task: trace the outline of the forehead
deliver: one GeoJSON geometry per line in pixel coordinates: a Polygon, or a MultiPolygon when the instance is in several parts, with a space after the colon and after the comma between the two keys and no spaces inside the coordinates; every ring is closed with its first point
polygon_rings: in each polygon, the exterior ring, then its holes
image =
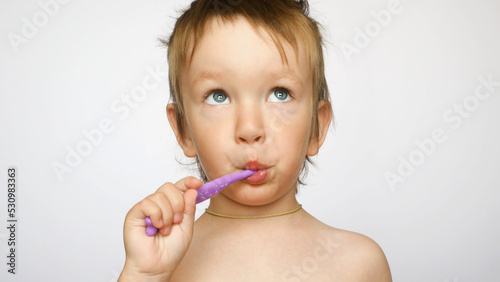
{"type": "MultiPolygon", "coordinates": [[[[311,76],[310,66],[301,40],[297,39],[297,51],[285,40],[280,40],[286,59],[281,56],[277,44],[273,41],[273,37],[262,28],[255,29],[253,25],[240,15],[233,21],[224,21],[219,18],[215,18],[208,22],[203,36],[196,44],[192,60],[186,63],[183,74],[199,78],[211,74],[222,72],[243,73],[252,71],[257,71],[262,74],[276,75],[280,73],[305,83],[311,76]]],[[[192,52],[193,39],[189,41],[188,54],[192,52]]]]}

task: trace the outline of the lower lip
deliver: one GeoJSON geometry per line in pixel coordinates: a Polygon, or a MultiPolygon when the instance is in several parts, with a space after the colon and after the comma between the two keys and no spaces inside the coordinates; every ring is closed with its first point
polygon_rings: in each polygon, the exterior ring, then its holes
{"type": "Polygon", "coordinates": [[[249,177],[244,179],[244,181],[250,184],[256,185],[262,183],[266,178],[268,174],[268,170],[266,169],[261,169],[263,170],[258,170],[256,173],[249,177]]]}

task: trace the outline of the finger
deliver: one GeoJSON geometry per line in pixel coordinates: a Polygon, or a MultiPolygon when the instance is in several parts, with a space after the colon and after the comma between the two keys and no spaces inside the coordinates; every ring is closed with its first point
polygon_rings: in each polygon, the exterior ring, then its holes
{"type": "Polygon", "coordinates": [[[146,204],[151,203],[156,207],[149,212],[145,210],[145,216],[149,216],[152,222],[154,227],[160,229],[166,225],[169,221],[169,213],[168,213],[170,206],[167,198],[155,193],[147,197],[144,201],[146,204]]]}
{"type": "Polygon", "coordinates": [[[183,215],[183,219],[180,225],[184,231],[185,230],[191,237],[192,236],[196,209],[196,203],[197,191],[194,189],[188,189],[184,194],[184,206],[185,206],[183,215]]]}
{"type": "Polygon", "coordinates": [[[144,227],[146,226],[145,217],[149,216],[151,218],[153,225],[157,228],[163,227],[162,212],[160,206],[149,198],[146,198],[138,203],[128,212],[126,221],[130,222],[130,227],[138,227],[136,226],[144,227]]]}
{"type": "MultiPolygon", "coordinates": [[[[159,220],[159,225],[163,226],[161,227],[157,227],[163,235],[168,235],[164,232],[167,227],[168,227],[172,225],[174,214],[172,210],[172,205],[170,200],[166,194],[161,191],[160,191],[153,194],[147,198],[154,202],[160,207],[161,211],[161,217],[159,220]]],[[[152,217],[153,224],[154,226],[154,222],[152,217]]],[[[174,189],[178,189],[176,188],[174,187],[174,189]]]]}
{"type": "Polygon", "coordinates": [[[171,223],[176,224],[181,222],[183,217],[184,207],[184,199],[181,191],[173,184],[167,183],[158,189],[156,193],[163,195],[167,198],[171,207],[171,211],[173,216],[171,221],[164,220],[167,225],[171,223]]]}
{"type": "Polygon", "coordinates": [[[190,176],[182,179],[175,183],[175,186],[181,190],[183,192],[185,192],[189,189],[196,189],[200,188],[203,184],[203,182],[201,180],[191,176],[190,176]]]}

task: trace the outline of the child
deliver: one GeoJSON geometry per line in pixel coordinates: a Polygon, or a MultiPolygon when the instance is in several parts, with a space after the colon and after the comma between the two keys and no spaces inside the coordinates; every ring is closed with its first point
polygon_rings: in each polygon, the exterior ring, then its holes
{"type": "Polygon", "coordinates": [[[204,182],[193,177],[186,177],[175,183],[166,183],[154,193],[134,206],[127,215],[124,226],[126,261],[119,281],[392,281],[385,255],[377,244],[366,236],[327,226],[308,214],[298,203],[295,195],[310,156],[316,155],[324,141],[333,116],[324,71],[321,36],[316,22],[308,17],[307,1],[279,0],[260,0],[220,1],[201,0],[193,2],[177,21],[168,44],[169,77],[172,102],[166,108],[170,124],[185,155],[196,160],[203,180],[208,181],[245,169],[258,170],[255,175],[230,185],[211,200],[207,212],[194,223],[196,191],[204,182]],[[145,219],[148,215],[159,232],[150,238],[145,233],[145,219]]]}

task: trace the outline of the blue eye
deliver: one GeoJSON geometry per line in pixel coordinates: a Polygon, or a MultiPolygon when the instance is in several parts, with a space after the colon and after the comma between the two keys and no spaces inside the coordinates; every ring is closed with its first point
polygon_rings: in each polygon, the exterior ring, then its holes
{"type": "Polygon", "coordinates": [[[268,101],[273,102],[286,102],[290,100],[291,98],[289,91],[286,89],[281,87],[277,87],[279,88],[274,89],[270,96],[268,97],[268,101]]]}
{"type": "Polygon", "coordinates": [[[226,94],[223,92],[219,90],[217,90],[205,97],[205,102],[208,104],[213,105],[217,105],[228,104],[229,102],[229,100],[226,94]]]}

